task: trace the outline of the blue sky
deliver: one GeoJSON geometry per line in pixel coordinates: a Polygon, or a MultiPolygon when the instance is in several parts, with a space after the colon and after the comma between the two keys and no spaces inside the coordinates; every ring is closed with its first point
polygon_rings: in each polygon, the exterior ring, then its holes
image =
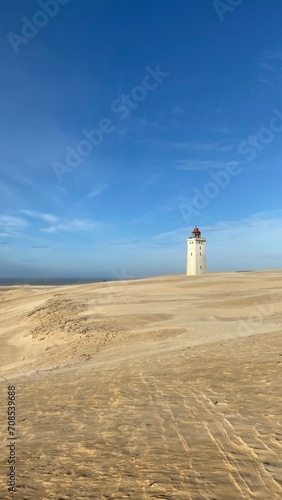
{"type": "Polygon", "coordinates": [[[207,240],[207,266],[209,271],[281,268],[282,228],[281,182],[282,178],[281,140],[282,136],[282,6],[280,0],[225,0],[141,0],[46,0],[25,2],[15,0],[0,4],[1,93],[0,138],[1,143],[0,232],[1,277],[99,277],[124,278],[186,272],[186,239],[196,223],[207,240]]]}

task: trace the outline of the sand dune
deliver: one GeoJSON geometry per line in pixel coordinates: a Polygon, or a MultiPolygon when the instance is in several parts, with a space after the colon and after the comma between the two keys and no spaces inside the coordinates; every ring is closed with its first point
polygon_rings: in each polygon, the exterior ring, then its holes
{"type": "Polygon", "coordinates": [[[0,296],[1,456],[0,499],[13,497],[21,500],[70,499],[144,499],[190,500],[281,499],[282,490],[282,271],[209,274],[195,277],[169,276],[139,280],[58,287],[0,287],[0,296]],[[7,387],[12,384],[16,387],[16,463],[17,491],[11,495],[7,488],[8,471],[7,387]]]}

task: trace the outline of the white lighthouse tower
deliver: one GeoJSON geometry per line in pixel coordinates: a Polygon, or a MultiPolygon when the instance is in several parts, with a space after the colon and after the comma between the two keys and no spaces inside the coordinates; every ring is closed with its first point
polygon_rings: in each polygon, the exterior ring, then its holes
{"type": "Polygon", "coordinates": [[[191,275],[204,274],[206,271],[206,239],[201,237],[201,231],[196,226],[192,232],[192,236],[187,239],[187,275],[191,275]]]}

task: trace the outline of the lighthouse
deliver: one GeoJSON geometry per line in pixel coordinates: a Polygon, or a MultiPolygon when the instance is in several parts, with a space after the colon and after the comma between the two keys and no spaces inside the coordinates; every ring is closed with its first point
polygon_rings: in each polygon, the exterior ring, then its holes
{"type": "Polygon", "coordinates": [[[192,232],[192,236],[187,239],[187,275],[193,275],[202,274],[206,273],[206,239],[201,237],[201,231],[196,226],[192,232]]]}

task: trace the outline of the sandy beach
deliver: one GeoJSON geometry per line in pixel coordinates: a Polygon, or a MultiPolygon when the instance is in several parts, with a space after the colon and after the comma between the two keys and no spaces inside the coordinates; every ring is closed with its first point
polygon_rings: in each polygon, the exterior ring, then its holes
{"type": "Polygon", "coordinates": [[[135,280],[56,287],[30,286],[0,287],[0,359],[1,403],[0,414],[1,448],[0,499],[14,498],[22,500],[104,499],[231,500],[246,499],[279,500],[282,493],[282,271],[218,273],[195,276],[177,275],[135,280]],[[16,424],[16,493],[8,492],[9,457],[7,413],[8,403],[8,386],[15,386],[16,424]]]}

